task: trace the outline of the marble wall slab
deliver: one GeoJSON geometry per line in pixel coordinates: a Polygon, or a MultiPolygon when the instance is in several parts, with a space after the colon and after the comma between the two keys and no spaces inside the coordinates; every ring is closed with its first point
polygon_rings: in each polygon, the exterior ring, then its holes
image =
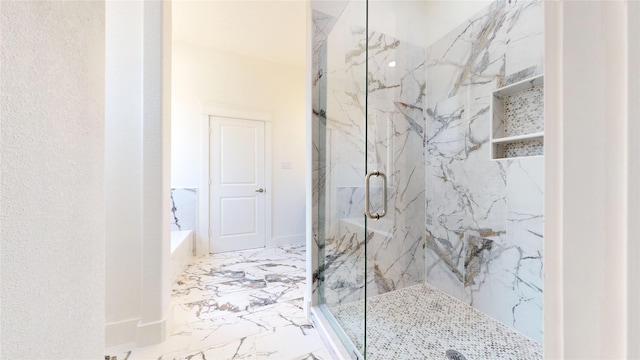
{"type": "Polygon", "coordinates": [[[326,44],[320,48],[324,52],[318,54],[322,76],[319,89],[318,144],[318,232],[319,260],[318,285],[319,301],[332,309],[339,304],[363,299],[365,282],[365,234],[363,225],[365,156],[365,80],[365,52],[353,51],[366,42],[364,31],[358,24],[358,12],[351,14],[355,9],[348,7],[327,35],[326,44]]]}
{"type": "MultiPolygon", "coordinates": [[[[327,39],[338,19],[314,8],[319,4],[312,1],[312,44],[313,48],[312,63],[312,74],[311,105],[312,109],[311,120],[311,160],[312,164],[311,176],[312,192],[311,217],[312,221],[311,226],[312,235],[311,248],[307,250],[312,253],[311,261],[308,265],[311,269],[311,278],[307,280],[311,287],[311,305],[319,305],[319,294],[318,287],[321,274],[319,258],[324,258],[325,241],[320,241],[320,233],[325,231],[319,227],[319,223],[324,221],[324,196],[323,189],[325,188],[326,174],[325,159],[326,153],[321,151],[320,144],[326,143],[327,78],[324,73],[327,62],[327,39]]],[[[339,13],[346,3],[334,3],[334,12],[339,13]]]]}
{"type": "Polygon", "coordinates": [[[426,186],[426,260],[427,282],[539,342],[542,338],[542,297],[543,157],[515,158],[496,161],[490,159],[490,110],[491,92],[497,88],[543,73],[543,5],[541,1],[496,1],[427,49],[426,186]]]}
{"type": "MultiPolygon", "coordinates": [[[[370,31],[368,45],[367,152],[367,171],[378,170],[386,175],[387,187],[387,214],[381,220],[367,220],[367,231],[371,234],[367,243],[367,297],[425,282],[424,228],[425,170],[424,152],[425,132],[425,95],[426,81],[425,76],[426,56],[425,49],[389,35],[370,31]]],[[[382,194],[376,193],[373,188],[370,195],[373,209],[380,209],[382,194]]],[[[380,179],[372,178],[372,185],[382,186],[380,179]]]]}
{"type": "MultiPolygon", "coordinates": [[[[537,341],[542,339],[542,285],[543,157],[517,158],[495,161],[490,159],[490,93],[497,88],[543,73],[543,4],[539,1],[497,1],[425,50],[381,33],[367,33],[369,46],[366,50],[363,25],[348,21],[349,7],[339,21],[314,10],[313,75],[313,218],[314,252],[319,258],[314,266],[313,301],[336,305],[363,299],[366,273],[367,295],[379,294],[426,281],[537,341]],[[378,221],[368,220],[366,233],[362,213],[364,205],[363,176],[366,170],[379,170],[388,175],[388,216],[378,221]],[[368,107],[365,112],[365,66],[368,60],[368,107]],[[364,142],[365,127],[369,139],[364,142]],[[397,67],[388,66],[394,60],[397,67]]],[[[372,184],[372,209],[381,207],[378,179],[374,178],[372,184]]]]}
{"type": "Polygon", "coordinates": [[[326,124],[326,78],[323,73],[326,66],[326,43],[328,35],[338,19],[313,9],[312,14],[312,40],[313,44],[312,67],[312,115],[311,120],[312,132],[312,175],[312,204],[311,208],[312,212],[312,235],[311,248],[307,250],[312,252],[311,263],[307,265],[311,268],[311,278],[307,280],[311,290],[311,305],[318,305],[319,265],[318,257],[324,257],[324,242],[319,242],[319,225],[320,211],[319,196],[320,188],[324,186],[324,168],[320,169],[320,158],[326,155],[320,152],[320,141],[326,142],[326,125],[320,127],[320,123],[326,124]]]}
{"type": "Polygon", "coordinates": [[[197,200],[197,189],[193,188],[171,188],[171,206],[170,213],[171,231],[175,231],[196,230],[196,222],[197,216],[196,212],[197,206],[196,202],[197,200]]]}
{"type": "MultiPolygon", "coordinates": [[[[319,31],[320,36],[328,35],[325,45],[318,45],[314,61],[320,68],[318,86],[314,88],[319,94],[313,97],[319,108],[313,111],[318,123],[318,159],[317,163],[318,189],[319,249],[320,258],[318,277],[323,283],[324,296],[321,301],[331,306],[363,299],[366,273],[367,295],[371,296],[425,282],[424,253],[424,201],[425,193],[424,130],[425,68],[426,58],[425,49],[381,33],[370,33],[367,40],[364,29],[358,21],[350,21],[347,7],[345,18],[341,18],[328,33],[319,31]],[[368,220],[366,232],[364,224],[364,173],[375,170],[383,172],[387,180],[387,215],[379,220],[368,220]],[[365,236],[366,242],[367,260],[365,265],[365,236]],[[368,97],[365,103],[365,92],[368,88],[368,97]],[[393,61],[396,66],[388,66],[393,61]]],[[[380,212],[383,205],[382,178],[372,177],[370,194],[372,211],[380,212]]]]}

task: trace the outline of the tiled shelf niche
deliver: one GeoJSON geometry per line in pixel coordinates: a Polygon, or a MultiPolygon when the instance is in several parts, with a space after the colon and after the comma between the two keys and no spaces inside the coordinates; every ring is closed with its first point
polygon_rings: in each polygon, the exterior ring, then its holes
{"type": "Polygon", "coordinates": [[[544,155],[544,78],[542,74],[492,91],[491,116],[491,140],[492,149],[491,154],[493,160],[544,155]]]}

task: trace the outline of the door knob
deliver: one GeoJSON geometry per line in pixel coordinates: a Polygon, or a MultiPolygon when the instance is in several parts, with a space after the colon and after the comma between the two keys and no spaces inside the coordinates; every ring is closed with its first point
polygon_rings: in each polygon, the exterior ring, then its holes
{"type": "Polygon", "coordinates": [[[260,188],[254,191],[257,192],[262,193],[266,191],[262,188],[260,188]]]}

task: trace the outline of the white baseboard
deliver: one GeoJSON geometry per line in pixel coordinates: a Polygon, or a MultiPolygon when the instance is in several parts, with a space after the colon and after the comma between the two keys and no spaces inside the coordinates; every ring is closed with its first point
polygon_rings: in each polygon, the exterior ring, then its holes
{"type": "Polygon", "coordinates": [[[268,248],[289,245],[295,245],[299,244],[301,245],[305,244],[306,240],[305,234],[296,234],[298,235],[281,236],[277,237],[273,237],[267,240],[266,245],[267,249],[268,248]]]}
{"type": "Polygon", "coordinates": [[[123,344],[135,342],[137,339],[137,328],[140,320],[139,318],[135,318],[117,322],[107,323],[105,326],[105,346],[108,347],[115,346],[123,344]]]}
{"type": "Polygon", "coordinates": [[[137,326],[137,343],[138,347],[141,347],[158,344],[162,342],[166,339],[167,327],[167,322],[165,318],[159,321],[142,324],[139,323],[137,326]]]}

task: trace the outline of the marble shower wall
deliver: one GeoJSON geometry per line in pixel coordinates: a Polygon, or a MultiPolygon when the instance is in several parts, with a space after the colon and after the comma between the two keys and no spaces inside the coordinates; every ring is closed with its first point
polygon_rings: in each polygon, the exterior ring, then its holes
{"type": "MultiPolygon", "coordinates": [[[[368,33],[368,52],[364,26],[352,23],[339,21],[332,30],[326,46],[326,65],[321,72],[326,78],[326,113],[318,109],[319,141],[325,147],[319,151],[318,169],[319,183],[319,214],[324,226],[321,230],[320,249],[324,251],[324,259],[319,276],[323,281],[324,303],[335,305],[363,299],[366,270],[367,297],[425,282],[424,229],[424,198],[425,194],[424,133],[425,49],[377,32],[368,33]],[[378,170],[387,175],[387,215],[379,220],[368,220],[366,233],[363,219],[364,203],[364,171],[378,170]],[[368,85],[368,94],[365,124],[365,91],[368,85]],[[395,68],[387,65],[395,60],[395,68]],[[367,258],[365,265],[365,235],[367,258]]],[[[382,181],[378,178],[372,177],[370,194],[372,210],[379,212],[382,205],[382,181]]],[[[318,64],[323,63],[323,54],[318,54],[318,64]]],[[[319,97],[318,105],[324,102],[319,97]]]]}
{"type": "Polygon", "coordinates": [[[319,77],[320,62],[319,55],[321,50],[320,47],[326,42],[326,35],[324,35],[324,18],[329,16],[314,10],[312,13],[312,38],[313,44],[312,67],[312,135],[312,175],[312,249],[308,249],[313,252],[314,256],[312,256],[314,263],[310,264],[312,268],[312,276],[310,284],[312,291],[312,305],[317,305],[318,268],[317,257],[319,249],[318,238],[318,183],[319,179],[318,174],[318,143],[319,105],[319,87],[320,75],[319,77]]]}
{"type": "Polygon", "coordinates": [[[171,231],[175,231],[196,230],[197,189],[193,188],[173,188],[171,191],[171,206],[170,213],[171,231]]]}
{"type": "Polygon", "coordinates": [[[319,284],[320,302],[331,308],[343,303],[363,299],[365,279],[364,247],[365,237],[363,220],[364,200],[365,148],[365,92],[366,88],[365,55],[363,47],[366,42],[364,27],[364,7],[352,1],[344,10],[332,28],[318,54],[320,71],[318,130],[318,206],[319,284]]]}
{"type": "Polygon", "coordinates": [[[328,35],[338,19],[317,10],[312,10],[312,83],[312,191],[312,239],[311,248],[307,250],[312,252],[312,263],[307,265],[311,267],[311,277],[308,281],[311,287],[311,302],[314,306],[319,304],[319,295],[318,286],[319,282],[320,266],[324,268],[324,264],[320,264],[317,257],[324,257],[324,242],[319,242],[319,189],[324,186],[324,168],[320,177],[320,138],[324,139],[326,131],[326,79],[321,69],[326,69],[326,43],[328,35]],[[323,133],[321,137],[320,133],[321,129],[323,133]],[[321,119],[323,124],[320,128],[321,119]]]}
{"type": "Polygon", "coordinates": [[[543,4],[539,1],[497,1],[427,48],[426,187],[426,258],[427,282],[537,341],[542,342],[542,295],[543,157],[536,157],[490,160],[490,110],[491,92],[498,88],[543,73],[543,4]]]}
{"type": "MultiPolygon", "coordinates": [[[[367,157],[367,171],[379,170],[387,176],[387,215],[379,220],[367,220],[369,238],[367,244],[367,297],[425,282],[425,241],[424,232],[425,166],[424,155],[425,117],[424,106],[426,82],[425,75],[426,58],[425,49],[382,33],[370,32],[368,44],[367,157]]],[[[373,176],[370,197],[373,210],[381,208],[382,195],[377,187],[383,183],[373,176]]]]}

